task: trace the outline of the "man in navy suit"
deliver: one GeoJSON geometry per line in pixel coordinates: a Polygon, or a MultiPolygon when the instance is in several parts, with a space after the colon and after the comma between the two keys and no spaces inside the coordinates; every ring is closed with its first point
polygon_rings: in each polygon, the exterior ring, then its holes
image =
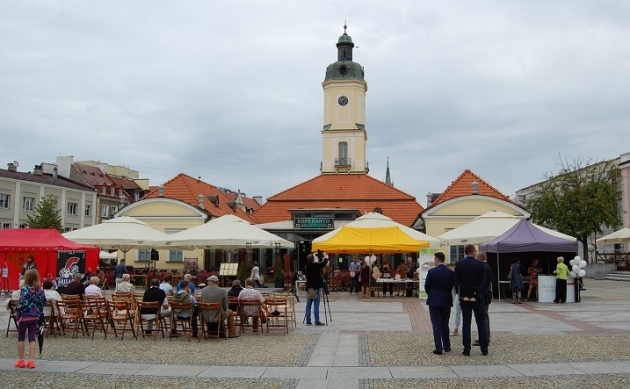
{"type": "Polygon", "coordinates": [[[481,351],[484,356],[488,354],[488,335],[485,323],[485,295],[487,284],[487,275],[484,261],[480,261],[475,258],[477,251],[474,245],[465,245],[464,250],[466,257],[455,264],[455,286],[459,293],[460,303],[463,319],[462,335],[463,349],[462,355],[466,356],[470,356],[471,344],[471,329],[472,313],[474,312],[479,338],[479,343],[481,351]]]}
{"type": "Polygon", "coordinates": [[[454,272],[444,265],[445,255],[441,252],[434,253],[434,261],[435,267],[428,271],[424,288],[428,295],[426,304],[429,306],[429,310],[433,331],[435,347],[433,354],[442,355],[443,351],[447,352],[451,351],[450,339],[448,326],[450,317],[451,308],[453,304],[452,297],[452,291],[454,283],[454,272]]]}

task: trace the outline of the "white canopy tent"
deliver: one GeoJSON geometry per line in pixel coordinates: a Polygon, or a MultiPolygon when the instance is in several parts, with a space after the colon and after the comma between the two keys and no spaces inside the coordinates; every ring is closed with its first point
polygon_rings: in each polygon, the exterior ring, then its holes
{"type": "Polygon", "coordinates": [[[217,248],[221,249],[226,248],[248,247],[255,248],[278,248],[291,249],[295,246],[292,242],[266,231],[234,215],[227,215],[214,219],[206,223],[168,236],[168,240],[171,247],[194,248],[217,248]]]}
{"type": "Polygon", "coordinates": [[[626,227],[607,235],[603,236],[596,240],[596,244],[619,244],[630,243],[630,228],[626,227]]]}
{"type": "MultiPolygon", "coordinates": [[[[436,237],[441,240],[441,244],[447,246],[455,245],[478,244],[485,243],[497,238],[516,225],[522,218],[498,211],[489,211],[477,217],[470,222],[436,237]]],[[[576,238],[570,236],[544,227],[532,224],[537,228],[553,236],[571,241],[576,241],[576,238]]]]}
{"type": "Polygon", "coordinates": [[[133,249],[145,249],[156,248],[167,246],[170,239],[169,235],[151,227],[145,223],[134,218],[126,216],[116,218],[104,221],[103,223],[69,232],[63,234],[64,237],[78,243],[96,245],[104,249],[116,249],[121,251],[125,257],[127,252],[133,249]]]}

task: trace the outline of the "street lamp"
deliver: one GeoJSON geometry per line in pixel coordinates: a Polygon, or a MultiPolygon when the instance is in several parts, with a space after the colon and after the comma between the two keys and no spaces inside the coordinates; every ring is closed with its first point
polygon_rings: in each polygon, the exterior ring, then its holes
{"type": "Polygon", "coordinates": [[[252,243],[248,242],[246,244],[247,255],[247,259],[248,267],[251,267],[251,263],[250,259],[252,248],[252,243]]]}

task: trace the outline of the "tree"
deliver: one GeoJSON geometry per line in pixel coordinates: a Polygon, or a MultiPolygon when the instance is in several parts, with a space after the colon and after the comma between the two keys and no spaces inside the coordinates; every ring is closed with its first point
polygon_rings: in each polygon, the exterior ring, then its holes
{"type": "Polygon", "coordinates": [[[577,238],[583,245],[583,258],[588,259],[587,238],[595,233],[602,233],[604,227],[615,228],[621,224],[621,213],[619,204],[620,194],[619,188],[621,179],[620,171],[612,161],[594,162],[586,161],[579,157],[572,162],[559,156],[560,171],[555,175],[545,175],[546,181],[538,185],[533,197],[527,202],[527,206],[532,213],[532,218],[535,223],[548,227],[577,238]]]}
{"type": "Polygon", "coordinates": [[[60,210],[56,210],[56,201],[51,195],[46,198],[42,198],[35,210],[35,214],[33,216],[29,215],[27,217],[27,223],[29,228],[40,229],[48,229],[46,228],[56,229],[60,232],[63,232],[63,228],[61,218],[59,215],[60,210]]]}

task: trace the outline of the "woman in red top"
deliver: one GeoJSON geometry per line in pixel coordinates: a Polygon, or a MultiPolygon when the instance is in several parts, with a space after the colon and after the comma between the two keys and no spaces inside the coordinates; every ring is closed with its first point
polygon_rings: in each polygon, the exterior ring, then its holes
{"type": "Polygon", "coordinates": [[[537,279],[538,275],[542,270],[539,265],[539,260],[534,258],[528,269],[529,277],[529,287],[527,297],[525,301],[529,300],[533,291],[537,299],[537,279]]]}

